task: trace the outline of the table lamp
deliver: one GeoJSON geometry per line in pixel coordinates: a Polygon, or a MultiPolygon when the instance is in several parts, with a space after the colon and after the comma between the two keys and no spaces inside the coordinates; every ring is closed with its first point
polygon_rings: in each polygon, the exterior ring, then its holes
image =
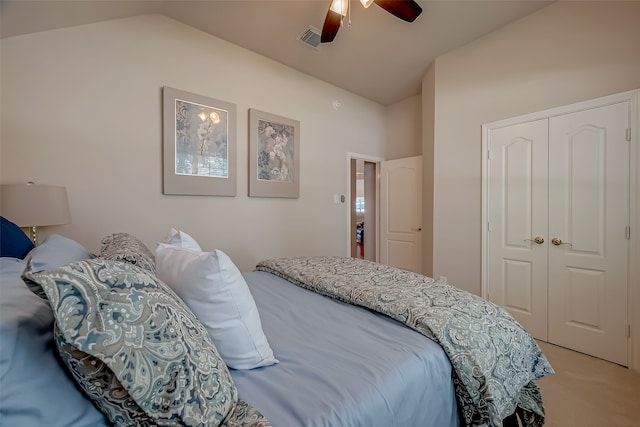
{"type": "Polygon", "coordinates": [[[20,227],[30,227],[30,237],[36,247],[38,244],[37,227],[67,224],[70,222],[70,216],[66,188],[61,186],[39,185],[32,182],[24,184],[1,184],[0,189],[0,212],[2,216],[13,222],[20,227]]]}

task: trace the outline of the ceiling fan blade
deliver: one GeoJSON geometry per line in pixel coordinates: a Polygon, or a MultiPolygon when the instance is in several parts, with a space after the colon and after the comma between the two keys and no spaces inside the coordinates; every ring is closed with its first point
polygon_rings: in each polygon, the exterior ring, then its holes
{"type": "Polygon", "coordinates": [[[395,16],[407,22],[412,22],[422,13],[422,9],[414,0],[374,0],[374,3],[395,16]]]}
{"type": "Polygon", "coordinates": [[[325,43],[332,42],[341,26],[342,15],[330,9],[329,9],[324,22],[321,35],[321,43],[325,43]]]}

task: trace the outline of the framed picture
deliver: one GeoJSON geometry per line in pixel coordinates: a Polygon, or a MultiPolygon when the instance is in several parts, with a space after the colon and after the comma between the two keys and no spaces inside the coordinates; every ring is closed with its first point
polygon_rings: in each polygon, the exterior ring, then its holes
{"type": "Polygon", "coordinates": [[[186,195],[236,196],[236,105],[223,101],[164,86],[163,91],[163,194],[186,195]]]}
{"type": "Polygon", "coordinates": [[[298,198],[300,170],[299,161],[300,155],[299,151],[300,129],[299,121],[290,119],[254,109],[249,109],[249,197],[260,197],[298,198]]]}

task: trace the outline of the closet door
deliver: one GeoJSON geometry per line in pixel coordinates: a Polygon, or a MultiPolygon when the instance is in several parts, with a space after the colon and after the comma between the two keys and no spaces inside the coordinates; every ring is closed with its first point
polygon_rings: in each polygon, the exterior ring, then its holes
{"type": "Polygon", "coordinates": [[[549,118],[549,338],[550,342],[627,366],[627,284],[628,242],[626,232],[629,221],[629,166],[630,146],[626,139],[626,132],[629,125],[629,104],[625,102],[549,118]]]}
{"type": "Polygon", "coordinates": [[[489,233],[489,299],[503,307],[535,338],[547,341],[547,255],[548,169],[548,120],[544,119],[491,130],[489,137],[489,233]]]}

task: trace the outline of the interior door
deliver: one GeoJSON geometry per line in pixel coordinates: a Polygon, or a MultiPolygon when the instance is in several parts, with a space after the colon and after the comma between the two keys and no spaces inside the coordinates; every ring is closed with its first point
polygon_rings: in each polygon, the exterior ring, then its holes
{"type": "Polygon", "coordinates": [[[627,365],[627,289],[628,241],[626,235],[629,222],[629,166],[630,146],[625,134],[629,125],[629,106],[627,102],[615,104],[550,118],[549,123],[549,214],[549,341],[564,346],[624,365],[627,365]]]}
{"type": "Polygon", "coordinates": [[[489,277],[489,299],[506,309],[533,337],[547,341],[547,253],[548,249],[547,234],[548,190],[547,186],[548,142],[548,119],[530,122],[491,130],[489,148],[489,252],[490,256],[489,277]]]}
{"type": "Polygon", "coordinates": [[[422,156],[380,162],[380,263],[420,273],[422,272],[422,234],[422,156]]]}

